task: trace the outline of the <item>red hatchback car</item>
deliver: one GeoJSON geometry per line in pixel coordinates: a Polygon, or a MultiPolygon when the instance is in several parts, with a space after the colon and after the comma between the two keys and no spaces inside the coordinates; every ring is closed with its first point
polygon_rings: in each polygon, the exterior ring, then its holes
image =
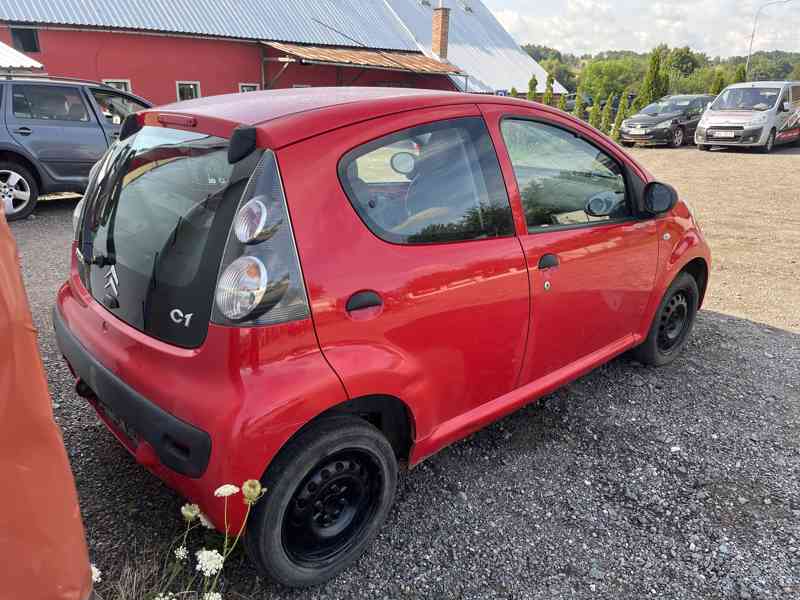
{"type": "Polygon", "coordinates": [[[323,582],[354,561],[376,535],[393,503],[398,464],[414,465],[455,441],[629,350],[642,362],[658,365],[671,361],[687,341],[707,284],[710,253],[695,219],[670,186],[658,183],[617,145],[587,125],[555,109],[509,98],[416,90],[364,88],[316,88],[213,97],[150,110],[127,119],[118,142],[97,165],[78,213],[70,279],[59,291],[54,320],[59,345],[78,381],[77,389],[138,461],[223,523],[212,492],[222,483],[260,476],[268,491],[247,523],[246,546],[258,569],[285,585],[304,586],[323,582]]]}

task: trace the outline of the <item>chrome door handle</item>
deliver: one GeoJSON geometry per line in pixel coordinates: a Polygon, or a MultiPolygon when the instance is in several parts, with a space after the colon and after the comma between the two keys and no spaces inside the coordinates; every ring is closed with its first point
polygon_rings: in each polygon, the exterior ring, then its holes
{"type": "Polygon", "coordinates": [[[31,134],[33,130],[28,127],[21,127],[13,131],[15,133],[26,136],[31,134]]]}

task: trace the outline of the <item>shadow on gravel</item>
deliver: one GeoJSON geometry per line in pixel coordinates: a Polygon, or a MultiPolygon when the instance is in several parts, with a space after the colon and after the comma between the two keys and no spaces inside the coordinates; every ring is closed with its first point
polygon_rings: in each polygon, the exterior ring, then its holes
{"type": "MultiPolygon", "coordinates": [[[[706,310],[700,314],[689,348],[670,366],[660,369],[646,367],[623,357],[436,455],[400,479],[396,508],[368,554],[339,578],[308,593],[285,590],[257,577],[242,555],[235,556],[227,571],[226,590],[257,598],[689,598],[785,598],[800,595],[800,486],[800,335],[706,310]]],[[[76,477],[93,558],[111,579],[125,560],[135,561],[149,550],[164,548],[180,530],[179,498],[135,463],[97,422],[89,407],[73,394],[67,370],[52,363],[47,366],[76,477]]]]}

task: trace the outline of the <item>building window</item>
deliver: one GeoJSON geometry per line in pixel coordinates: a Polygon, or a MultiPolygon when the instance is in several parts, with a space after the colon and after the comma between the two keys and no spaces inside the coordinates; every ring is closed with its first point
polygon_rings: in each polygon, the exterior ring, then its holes
{"type": "Polygon", "coordinates": [[[107,85],[115,88],[121,91],[127,92],[131,92],[132,88],[131,83],[129,79],[103,79],[102,82],[107,85]]]}
{"type": "Polygon", "coordinates": [[[10,28],[13,47],[18,51],[30,53],[36,53],[40,52],[40,49],[37,30],[28,28],[10,28]]]}
{"type": "Polygon", "coordinates": [[[178,101],[189,100],[201,97],[200,88],[200,83],[196,81],[176,81],[177,97],[178,101]]]}
{"type": "Polygon", "coordinates": [[[239,92],[243,93],[246,92],[251,92],[258,91],[260,87],[259,84],[253,83],[239,83],[239,92]]]}

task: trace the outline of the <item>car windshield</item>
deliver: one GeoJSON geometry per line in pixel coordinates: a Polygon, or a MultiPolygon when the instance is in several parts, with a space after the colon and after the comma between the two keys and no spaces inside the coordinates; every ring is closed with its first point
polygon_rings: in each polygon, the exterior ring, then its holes
{"type": "Polygon", "coordinates": [[[653,103],[645,107],[641,112],[643,114],[656,116],[656,115],[680,112],[685,111],[693,99],[689,98],[676,97],[661,100],[653,103]]]}
{"type": "Polygon", "coordinates": [[[711,106],[711,110],[720,111],[731,110],[760,111],[764,111],[768,110],[774,106],[780,94],[780,88],[731,88],[724,90],[711,106]]]}

